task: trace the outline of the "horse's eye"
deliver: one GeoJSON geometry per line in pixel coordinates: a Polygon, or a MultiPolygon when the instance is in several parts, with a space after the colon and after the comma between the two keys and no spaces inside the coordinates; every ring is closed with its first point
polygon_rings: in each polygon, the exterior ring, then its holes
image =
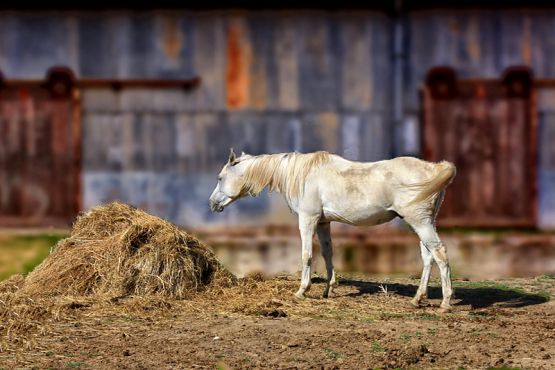
{"type": "Polygon", "coordinates": [[[218,177],[218,182],[221,182],[222,178],[223,177],[218,177]]]}

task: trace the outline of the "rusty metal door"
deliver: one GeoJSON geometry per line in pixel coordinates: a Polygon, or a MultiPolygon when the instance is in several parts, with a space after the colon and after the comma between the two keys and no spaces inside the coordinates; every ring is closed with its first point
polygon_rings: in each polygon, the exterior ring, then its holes
{"type": "Polygon", "coordinates": [[[434,161],[445,159],[453,162],[457,167],[457,176],[447,191],[444,203],[438,215],[438,225],[443,226],[494,227],[534,227],[536,222],[536,123],[535,90],[531,72],[525,68],[509,68],[501,79],[458,80],[452,68],[438,67],[429,71],[423,91],[423,145],[425,158],[434,161]]]}
{"type": "Polygon", "coordinates": [[[10,80],[2,81],[0,89],[0,227],[39,226],[69,226],[80,209],[80,139],[79,102],[78,91],[74,89],[73,76],[66,72],[53,70],[45,82],[21,81],[10,80]]]}

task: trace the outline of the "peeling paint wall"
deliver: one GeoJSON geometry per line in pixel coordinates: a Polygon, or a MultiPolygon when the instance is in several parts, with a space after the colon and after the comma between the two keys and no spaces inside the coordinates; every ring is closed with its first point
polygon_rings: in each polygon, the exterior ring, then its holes
{"type": "Polygon", "coordinates": [[[79,77],[122,78],[186,78],[198,75],[202,80],[201,87],[189,92],[179,89],[160,90],[133,88],[119,90],[89,88],[82,91],[83,159],[83,192],[85,209],[114,198],[136,205],[183,225],[296,222],[278,196],[242,200],[222,214],[210,214],[207,201],[230,146],[254,154],[299,151],[327,150],[360,160],[378,160],[391,156],[391,144],[388,119],[390,59],[389,20],[385,15],[369,12],[350,15],[313,12],[277,13],[210,12],[206,13],[154,12],[142,13],[116,12],[112,13],[41,14],[15,13],[0,14],[0,68],[8,78],[39,78],[53,65],[68,65],[79,77]]]}
{"type": "MultiPolygon", "coordinates": [[[[118,199],[138,205],[183,225],[294,222],[285,205],[275,197],[242,200],[223,214],[210,215],[206,203],[215,181],[216,173],[225,160],[230,146],[253,154],[326,149],[352,159],[377,160],[391,157],[394,144],[398,153],[419,154],[419,108],[418,90],[427,71],[437,65],[452,65],[462,77],[497,77],[506,67],[516,64],[530,64],[538,77],[555,77],[554,54],[555,11],[500,10],[496,11],[460,10],[434,10],[410,13],[405,20],[406,32],[404,76],[405,119],[400,144],[392,142],[391,105],[392,57],[391,40],[392,20],[384,14],[362,11],[350,13],[309,12],[166,12],[26,13],[10,12],[0,13],[0,68],[7,78],[41,78],[52,65],[67,65],[80,77],[125,78],[186,78],[198,75],[202,78],[202,85],[194,91],[128,88],[117,92],[108,89],[88,89],[82,92],[83,116],[83,194],[85,208],[107,200],[118,199]]],[[[553,124],[550,92],[542,92],[539,107],[540,121],[539,216],[541,227],[555,228],[555,172],[553,163],[553,124]]]]}

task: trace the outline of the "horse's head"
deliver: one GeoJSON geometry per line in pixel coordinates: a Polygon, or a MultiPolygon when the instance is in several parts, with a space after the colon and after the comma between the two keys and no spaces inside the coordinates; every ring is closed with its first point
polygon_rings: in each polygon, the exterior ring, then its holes
{"type": "Polygon", "coordinates": [[[245,164],[244,160],[252,157],[243,153],[238,159],[231,148],[229,159],[220,172],[218,176],[218,182],[209,199],[209,204],[212,211],[218,212],[222,212],[225,207],[238,199],[243,197],[248,194],[244,189],[243,175],[245,168],[245,164]]]}

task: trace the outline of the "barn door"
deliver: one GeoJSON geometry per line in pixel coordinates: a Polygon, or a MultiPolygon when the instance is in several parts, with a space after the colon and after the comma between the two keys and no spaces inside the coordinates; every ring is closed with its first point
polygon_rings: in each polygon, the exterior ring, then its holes
{"type": "Polygon", "coordinates": [[[423,91],[423,145],[425,158],[434,161],[445,159],[454,162],[457,168],[457,176],[447,192],[445,200],[438,216],[438,224],[444,226],[497,227],[526,227],[535,225],[536,215],[536,122],[535,93],[531,72],[525,68],[510,68],[500,80],[459,80],[452,69],[439,67],[429,71],[423,91]]]}
{"type": "Polygon", "coordinates": [[[3,81],[0,90],[0,226],[66,226],[70,224],[80,209],[80,186],[79,182],[80,162],[80,139],[79,104],[77,91],[73,87],[73,75],[67,70],[51,70],[45,83],[29,81],[3,81]]]}

